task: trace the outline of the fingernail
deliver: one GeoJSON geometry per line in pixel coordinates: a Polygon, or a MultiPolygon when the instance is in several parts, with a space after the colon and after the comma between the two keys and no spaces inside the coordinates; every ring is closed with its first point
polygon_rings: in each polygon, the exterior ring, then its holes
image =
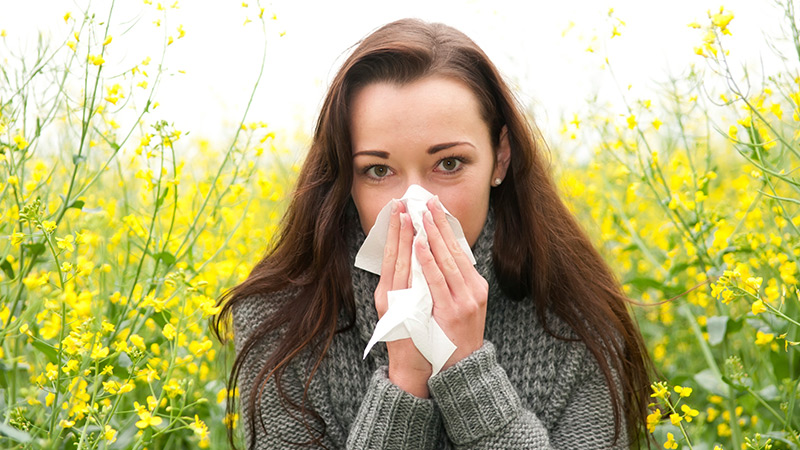
{"type": "Polygon", "coordinates": [[[391,213],[394,214],[397,212],[398,208],[398,202],[396,199],[392,199],[391,206],[391,213]]]}
{"type": "Polygon", "coordinates": [[[435,223],[433,221],[432,214],[429,212],[431,211],[425,211],[423,215],[425,220],[431,224],[435,223]]]}
{"type": "Polygon", "coordinates": [[[407,214],[405,213],[401,213],[400,216],[400,223],[401,229],[404,229],[406,226],[406,222],[407,222],[406,218],[407,214]]]}

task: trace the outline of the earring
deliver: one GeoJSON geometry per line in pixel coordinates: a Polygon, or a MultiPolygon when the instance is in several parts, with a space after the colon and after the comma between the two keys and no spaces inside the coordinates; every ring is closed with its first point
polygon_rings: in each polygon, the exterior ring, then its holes
{"type": "Polygon", "coordinates": [[[500,177],[494,179],[494,186],[499,186],[502,182],[503,181],[500,177]]]}

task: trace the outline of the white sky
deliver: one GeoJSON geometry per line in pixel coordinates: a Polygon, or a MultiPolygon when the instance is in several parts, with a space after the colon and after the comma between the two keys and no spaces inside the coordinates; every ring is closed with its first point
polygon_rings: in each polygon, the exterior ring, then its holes
{"type": "MultiPolygon", "coordinates": [[[[516,83],[519,97],[535,108],[538,122],[548,136],[556,133],[561,113],[585,110],[585,99],[596,93],[619,104],[619,94],[608,72],[600,69],[606,52],[622,85],[633,84],[629,96],[646,99],[657,82],[686,70],[690,63],[704,64],[692,51],[701,39],[701,32],[687,27],[688,22],[707,22],[707,10],[719,10],[720,1],[694,0],[652,1],[648,0],[500,1],[435,1],[431,0],[375,1],[308,1],[286,0],[261,4],[278,18],[269,24],[267,69],[247,120],[260,120],[291,135],[298,129],[310,135],[327,84],[343,59],[345,50],[376,27],[401,17],[414,17],[447,23],[466,33],[485,50],[508,79],[516,83]],[[613,6],[615,16],[627,22],[619,36],[609,41],[611,26],[607,11],[613,6]],[[593,54],[585,51],[590,44],[597,50],[593,54]]],[[[242,114],[258,68],[262,39],[258,22],[243,25],[245,17],[257,18],[257,1],[249,0],[249,8],[242,8],[241,1],[181,0],[160,28],[152,24],[156,9],[137,0],[117,0],[112,24],[119,34],[107,49],[107,74],[113,73],[115,62],[126,69],[148,55],[157,60],[158,39],[163,39],[165,31],[175,36],[178,23],[186,30],[186,37],[168,47],[167,67],[173,74],[159,87],[160,114],[181,129],[214,139],[227,134],[242,114]],[[142,21],[122,35],[137,16],[142,21]]],[[[77,17],[85,2],[56,0],[0,0],[0,28],[7,31],[6,44],[28,55],[34,47],[38,30],[50,35],[54,43],[63,42],[70,29],[61,18],[69,10],[77,17]]],[[[729,37],[734,62],[775,61],[764,42],[763,30],[775,33],[782,16],[770,0],[734,0],[723,4],[736,15],[729,27],[734,35],[729,37]]],[[[105,19],[111,0],[94,1],[92,8],[105,19]]],[[[0,63],[8,58],[0,45],[0,63]]]]}

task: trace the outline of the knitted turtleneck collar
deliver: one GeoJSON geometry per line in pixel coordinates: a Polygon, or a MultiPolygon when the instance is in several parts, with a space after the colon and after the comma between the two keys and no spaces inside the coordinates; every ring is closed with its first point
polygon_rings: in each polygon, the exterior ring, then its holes
{"type": "MultiPolygon", "coordinates": [[[[351,201],[348,210],[349,222],[354,224],[348,237],[352,282],[356,311],[356,321],[355,325],[361,337],[365,343],[369,341],[378,319],[374,301],[374,291],[379,281],[380,276],[354,266],[355,256],[366,238],[358,219],[357,210],[351,201]]],[[[503,295],[497,283],[492,261],[492,251],[494,238],[495,224],[494,211],[490,205],[485,223],[475,243],[471,248],[476,261],[476,268],[489,284],[489,303],[503,295]]]]}

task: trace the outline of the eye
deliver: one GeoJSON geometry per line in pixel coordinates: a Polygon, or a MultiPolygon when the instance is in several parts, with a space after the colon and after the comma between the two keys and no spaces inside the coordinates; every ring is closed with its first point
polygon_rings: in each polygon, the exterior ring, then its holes
{"type": "Polygon", "coordinates": [[[366,169],[365,173],[370,177],[378,179],[386,177],[390,172],[389,166],[381,165],[372,165],[366,169]]]}
{"type": "Polygon", "coordinates": [[[459,170],[462,163],[461,159],[457,157],[449,157],[443,159],[439,161],[437,167],[444,172],[454,172],[459,170]]]}

